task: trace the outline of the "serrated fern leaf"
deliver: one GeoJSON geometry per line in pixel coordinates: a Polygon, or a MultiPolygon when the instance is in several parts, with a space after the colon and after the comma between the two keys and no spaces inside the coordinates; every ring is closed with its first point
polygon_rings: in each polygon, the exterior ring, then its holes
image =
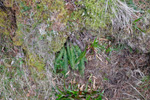
{"type": "Polygon", "coordinates": [[[86,54],[86,48],[80,55],[76,61],[75,60],[75,64],[78,64],[80,60],[84,58],[86,54]]]}
{"type": "Polygon", "coordinates": [[[62,58],[64,51],[65,50],[63,46],[63,50],[62,48],[61,50],[57,58],[56,58],[55,62],[59,62],[62,58]]]}
{"type": "Polygon", "coordinates": [[[56,70],[60,67],[62,66],[59,66],[63,63],[61,62],[63,55],[64,51],[64,47],[63,50],[62,48],[58,56],[55,61],[54,67],[54,71],[56,74],[56,70]]]}
{"type": "Polygon", "coordinates": [[[85,74],[84,73],[85,66],[84,59],[81,59],[81,60],[78,66],[78,69],[81,75],[85,74]]]}
{"type": "Polygon", "coordinates": [[[70,47],[68,41],[67,43],[67,50],[68,58],[70,58],[70,47]]]}
{"type": "Polygon", "coordinates": [[[74,57],[73,46],[71,46],[70,51],[70,57],[69,58],[71,67],[73,68],[71,69],[75,69],[75,58],[74,57]]]}
{"type": "Polygon", "coordinates": [[[65,49],[64,52],[64,63],[63,68],[65,75],[67,73],[68,69],[68,64],[67,53],[65,49]]]}

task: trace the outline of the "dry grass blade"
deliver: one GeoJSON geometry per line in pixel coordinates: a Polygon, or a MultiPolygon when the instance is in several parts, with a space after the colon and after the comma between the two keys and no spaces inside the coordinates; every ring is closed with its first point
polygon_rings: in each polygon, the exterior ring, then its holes
{"type": "Polygon", "coordinates": [[[132,84],[128,83],[140,96],[145,100],[147,99],[135,88],[132,84]]]}

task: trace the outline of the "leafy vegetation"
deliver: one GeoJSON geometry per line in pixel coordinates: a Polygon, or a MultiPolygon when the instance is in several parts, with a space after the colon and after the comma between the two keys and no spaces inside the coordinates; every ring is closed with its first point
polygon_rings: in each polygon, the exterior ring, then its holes
{"type": "Polygon", "coordinates": [[[57,86],[57,89],[58,91],[56,95],[57,97],[57,99],[55,100],[72,100],[79,99],[79,100],[83,98],[85,98],[87,100],[92,100],[90,99],[98,100],[102,100],[103,95],[104,91],[98,90],[92,90],[91,88],[89,92],[88,87],[88,83],[92,82],[90,78],[89,80],[85,87],[87,88],[83,89],[82,85],[80,88],[78,85],[79,84],[69,84],[69,86],[67,86],[67,89],[65,85],[64,88],[60,90],[57,86]]]}
{"type": "Polygon", "coordinates": [[[77,45],[73,46],[75,45],[70,44],[67,42],[66,48],[64,47],[62,48],[56,57],[55,62],[55,72],[63,71],[61,72],[65,75],[69,70],[69,65],[72,70],[77,70],[82,74],[84,74],[85,64],[86,59],[85,56],[86,50],[83,52],[82,53],[80,49],[77,45]]]}
{"type": "Polygon", "coordinates": [[[137,94],[141,94],[142,98],[150,98],[148,93],[150,93],[149,84],[150,77],[146,76],[149,70],[149,61],[150,43],[149,39],[150,31],[149,24],[150,26],[150,18],[149,1],[147,0],[129,0],[43,0],[39,1],[35,0],[0,0],[0,99],[9,99],[7,100],[16,99],[36,99],[45,100],[43,99],[61,100],[79,99],[83,98],[87,100],[102,100],[103,98],[112,99],[113,97],[106,95],[117,94],[118,89],[120,89],[118,95],[123,88],[125,91],[127,86],[123,86],[125,81],[119,80],[120,76],[125,79],[126,83],[133,81],[132,83],[139,84],[134,86],[133,90],[136,90],[136,95],[132,94],[126,94],[128,97],[136,99],[141,99],[137,94]],[[86,46],[85,51],[80,50],[79,46],[67,41],[68,37],[73,34],[75,36],[79,34],[78,40],[79,38],[86,46]],[[88,53],[96,58],[95,59],[99,61],[98,65],[94,65],[95,62],[91,62],[93,66],[88,66],[90,61],[86,59],[88,53]],[[69,84],[68,77],[73,78],[69,76],[70,72],[76,77],[78,78],[76,84],[69,84]],[[95,80],[89,79],[92,72],[95,74],[95,80]],[[77,85],[85,85],[86,83],[85,89],[80,89],[77,85]],[[113,89],[116,93],[107,88],[112,88],[110,84],[114,85],[113,89]],[[93,84],[99,86],[95,88],[90,88],[93,84]],[[120,69],[125,69],[125,72],[119,73],[120,69]],[[140,69],[144,72],[137,71],[136,68],[140,69]],[[75,75],[78,70],[81,74],[75,75]],[[115,51],[117,56],[113,56],[115,51]],[[140,74],[134,75],[135,72],[140,74]],[[98,39],[102,37],[102,41],[98,39]],[[117,73],[117,76],[113,75],[117,73]],[[112,37],[115,38],[113,41],[112,37]]]}
{"type": "Polygon", "coordinates": [[[75,89],[71,90],[69,89],[64,90],[66,91],[60,91],[60,94],[56,95],[59,97],[55,100],[61,100],[59,99],[64,100],[70,100],[79,99],[79,100],[83,98],[85,98],[87,100],[92,100],[90,99],[98,100],[102,100],[102,94],[104,94],[99,92],[101,91],[95,91],[89,92],[83,91],[77,90],[79,91],[75,91],[75,89]],[[94,96],[94,95],[99,95],[95,97],[94,96]]]}

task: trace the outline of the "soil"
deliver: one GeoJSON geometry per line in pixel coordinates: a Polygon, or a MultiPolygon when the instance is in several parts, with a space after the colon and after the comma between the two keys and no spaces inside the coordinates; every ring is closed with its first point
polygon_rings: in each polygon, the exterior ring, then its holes
{"type": "MultiPolygon", "coordinates": [[[[107,61],[106,59],[107,55],[103,53],[100,53],[96,55],[98,57],[89,57],[91,58],[86,65],[84,76],[82,76],[77,72],[71,72],[69,73],[69,77],[67,77],[66,82],[68,85],[71,84],[78,84],[81,91],[85,89],[88,82],[88,91],[100,90],[104,91],[104,99],[107,100],[150,100],[150,99],[147,98],[150,98],[150,89],[147,89],[145,92],[143,88],[141,88],[143,81],[140,81],[146,76],[144,75],[149,75],[150,69],[149,61],[150,56],[147,54],[141,54],[133,52],[132,53],[127,50],[122,50],[118,52],[114,51],[114,53],[113,51],[110,57],[110,61],[107,61]]],[[[150,86],[149,82],[148,84],[148,88],[150,86]]]]}

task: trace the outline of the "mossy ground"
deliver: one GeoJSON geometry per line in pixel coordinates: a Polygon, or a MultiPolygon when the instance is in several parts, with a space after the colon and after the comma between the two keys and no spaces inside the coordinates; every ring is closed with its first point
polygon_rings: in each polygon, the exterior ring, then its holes
{"type": "MultiPolygon", "coordinates": [[[[41,99],[39,100],[47,99],[54,100],[56,99],[55,94],[61,94],[57,86],[64,92],[66,89],[70,89],[70,84],[77,86],[77,85],[81,85],[72,91],[79,92],[78,89],[83,90],[83,95],[77,95],[80,96],[85,96],[87,93],[93,96],[91,98],[98,97],[90,93],[94,90],[95,91],[100,89],[104,91],[103,99],[127,98],[131,99],[136,98],[141,100],[149,98],[150,89],[146,87],[150,86],[148,77],[150,68],[149,61],[149,28],[146,28],[150,25],[149,10],[145,10],[145,13],[141,12],[134,12],[134,10],[129,8],[123,3],[117,0],[108,0],[108,3],[104,0],[99,1],[95,0],[86,0],[82,1],[74,0],[74,3],[69,0],[45,0],[37,2],[36,0],[4,0],[4,5],[10,9],[6,12],[0,9],[0,59],[0,99],[41,99]],[[59,52],[70,36],[70,34],[75,36],[77,40],[75,41],[82,40],[79,42],[89,46],[94,42],[89,39],[97,36],[98,42],[102,47],[99,49],[91,49],[95,51],[95,55],[91,54],[87,56],[88,60],[85,67],[85,74],[81,77],[78,71],[76,71],[69,69],[67,73],[68,77],[66,78],[53,72],[54,64],[55,54],[59,52]],[[8,13],[11,9],[16,10],[15,14],[16,18],[16,24],[12,19],[12,14],[8,13]],[[85,32],[91,36],[90,38],[83,35],[85,32]],[[14,29],[12,23],[18,25],[14,29]],[[88,39],[88,43],[84,42],[82,42],[88,39]],[[85,87],[88,92],[84,91],[85,87]],[[121,15],[117,12],[123,13],[121,15]],[[140,14],[140,16],[134,16],[140,14]]],[[[138,2],[128,2],[133,0],[127,0],[127,4],[131,6],[138,4],[138,2]]],[[[69,94],[62,94],[63,97],[69,94]]],[[[142,6],[141,10],[144,10],[147,6],[144,9],[142,6]]]]}

